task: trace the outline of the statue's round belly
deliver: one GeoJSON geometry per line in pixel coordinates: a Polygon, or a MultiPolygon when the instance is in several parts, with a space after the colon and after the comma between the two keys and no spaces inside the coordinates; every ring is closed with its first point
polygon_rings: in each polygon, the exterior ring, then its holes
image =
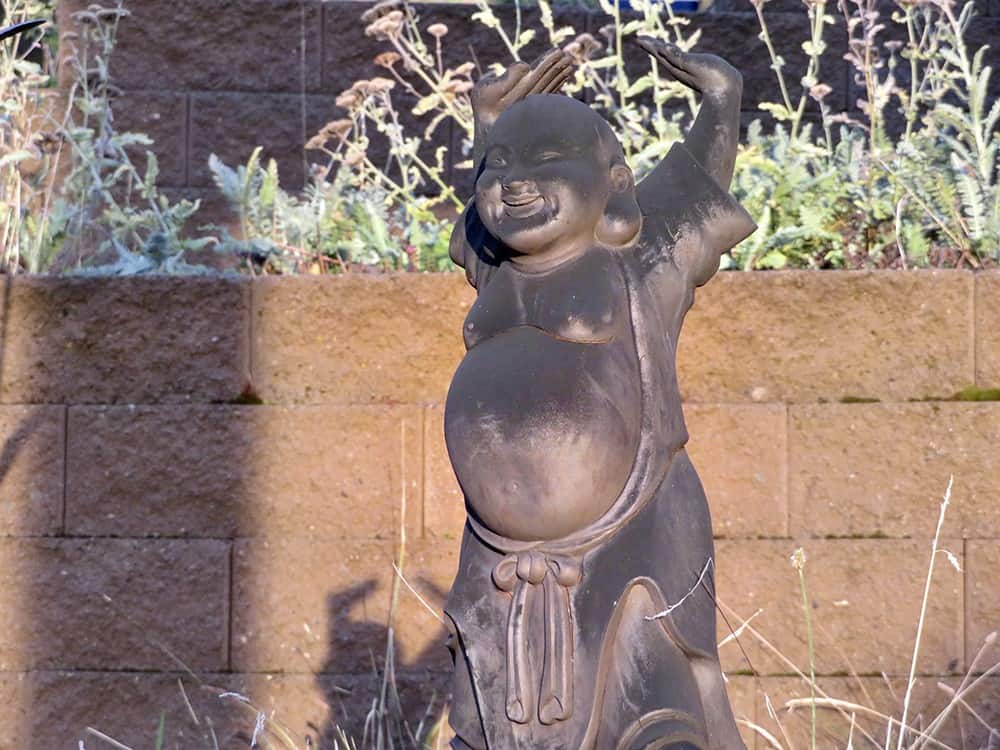
{"type": "Polygon", "coordinates": [[[491,531],[509,538],[523,541],[560,539],[591,524],[609,510],[621,493],[633,465],[639,434],[639,375],[631,342],[618,339],[602,344],[583,344],[557,339],[535,328],[517,327],[483,341],[468,352],[453,378],[446,405],[445,430],[449,454],[471,514],[491,531]]]}

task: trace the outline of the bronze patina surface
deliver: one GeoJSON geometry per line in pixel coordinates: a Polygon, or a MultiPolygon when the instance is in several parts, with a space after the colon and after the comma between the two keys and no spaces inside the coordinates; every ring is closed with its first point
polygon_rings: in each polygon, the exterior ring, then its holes
{"type": "Polygon", "coordinates": [[[517,62],[501,76],[485,76],[474,89],[476,193],[452,235],[451,253],[479,294],[463,328],[467,353],[454,376],[447,399],[445,429],[449,455],[466,500],[468,514],[458,575],[446,604],[455,662],[452,747],[497,750],[742,749],[720,670],[715,641],[714,560],[710,516],[700,481],[684,449],[687,437],[675,370],[676,342],[696,289],[718,270],[720,256],[754,230],[754,223],[729,192],[738,140],[741,77],[717,56],[687,53],[657,41],[639,42],[672,75],[701,94],[700,110],[687,137],[637,186],[610,125],[589,107],[557,92],[572,72],[571,57],[556,49],[532,66],[517,62]]]}

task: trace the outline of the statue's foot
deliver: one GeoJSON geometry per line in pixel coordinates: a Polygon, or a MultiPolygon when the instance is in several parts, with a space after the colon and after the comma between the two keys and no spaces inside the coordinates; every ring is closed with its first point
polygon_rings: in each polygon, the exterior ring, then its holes
{"type": "Polygon", "coordinates": [[[694,718],[683,713],[667,709],[647,714],[633,724],[624,734],[618,744],[618,750],[709,750],[708,742],[694,718]]]}

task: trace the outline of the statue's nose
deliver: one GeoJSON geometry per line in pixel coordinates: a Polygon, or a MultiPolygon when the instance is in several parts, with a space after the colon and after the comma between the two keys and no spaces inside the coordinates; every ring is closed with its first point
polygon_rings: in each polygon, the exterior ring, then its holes
{"type": "Polygon", "coordinates": [[[517,177],[508,177],[502,181],[502,188],[504,192],[514,194],[530,193],[535,192],[535,185],[534,181],[519,176],[517,177]]]}

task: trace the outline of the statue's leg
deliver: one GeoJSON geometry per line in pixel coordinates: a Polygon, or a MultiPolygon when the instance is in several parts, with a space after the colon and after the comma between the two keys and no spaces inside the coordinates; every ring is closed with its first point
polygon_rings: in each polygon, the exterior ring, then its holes
{"type": "Polygon", "coordinates": [[[690,660],[661,621],[645,619],[662,610],[662,597],[649,585],[636,583],[624,592],[618,605],[620,617],[616,629],[608,634],[612,645],[605,655],[607,672],[601,723],[593,750],[645,750],[650,746],[691,750],[709,750],[702,711],[699,687],[692,674],[690,660]]]}
{"type": "Polygon", "coordinates": [[[700,691],[708,730],[710,750],[747,750],[739,733],[727,693],[721,667],[717,660],[704,657],[692,657],[692,670],[700,691]]]}
{"type": "Polygon", "coordinates": [[[448,617],[447,622],[450,631],[447,641],[447,646],[452,656],[454,667],[452,689],[452,703],[449,713],[449,723],[456,736],[450,745],[455,750],[486,750],[486,743],[473,686],[470,666],[462,648],[461,640],[454,622],[448,617]]]}

